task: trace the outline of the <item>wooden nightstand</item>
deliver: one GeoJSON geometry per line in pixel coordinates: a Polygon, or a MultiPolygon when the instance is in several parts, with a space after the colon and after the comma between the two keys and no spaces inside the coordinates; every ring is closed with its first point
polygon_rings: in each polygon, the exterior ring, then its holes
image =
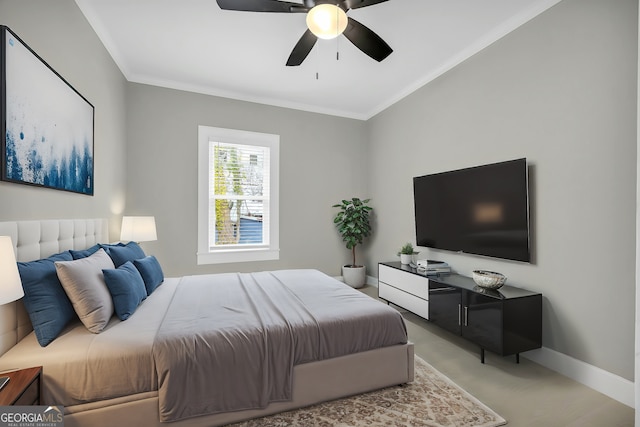
{"type": "Polygon", "coordinates": [[[18,406],[27,405],[40,405],[42,380],[42,367],[35,367],[2,373],[0,376],[9,376],[10,380],[0,391],[0,406],[7,406],[14,405],[18,406]]]}

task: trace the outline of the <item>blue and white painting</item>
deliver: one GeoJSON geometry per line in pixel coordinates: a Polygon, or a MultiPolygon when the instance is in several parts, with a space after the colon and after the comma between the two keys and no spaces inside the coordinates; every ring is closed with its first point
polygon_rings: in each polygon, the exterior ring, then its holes
{"type": "Polygon", "coordinates": [[[6,124],[4,144],[3,180],[29,184],[92,195],[94,191],[93,172],[94,159],[93,150],[94,110],[92,105],[87,101],[17,38],[14,34],[4,27],[6,99],[6,124]]]}

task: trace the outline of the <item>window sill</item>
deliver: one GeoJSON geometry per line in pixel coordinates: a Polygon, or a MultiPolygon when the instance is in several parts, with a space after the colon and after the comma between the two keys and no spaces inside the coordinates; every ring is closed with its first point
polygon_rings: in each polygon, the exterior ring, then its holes
{"type": "Polygon", "coordinates": [[[245,262],[258,261],[279,260],[279,249],[237,249],[235,250],[226,250],[222,251],[197,253],[197,265],[214,264],[245,262]]]}

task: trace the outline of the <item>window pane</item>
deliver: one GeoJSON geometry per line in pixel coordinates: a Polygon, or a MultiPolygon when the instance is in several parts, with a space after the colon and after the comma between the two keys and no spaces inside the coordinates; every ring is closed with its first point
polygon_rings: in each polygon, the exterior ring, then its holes
{"type": "Polygon", "coordinates": [[[219,246],[223,245],[262,244],[266,243],[265,238],[263,224],[263,212],[264,202],[257,200],[243,200],[223,198],[217,198],[212,201],[215,208],[215,235],[213,245],[219,246]]]}
{"type": "Polygon", "coordinates": [[[264,231],[263,222],[268,224],[268,216],[264,209],[269,182],[265,167],[269,151],[267,147],[217,142],[210,142],[210,161],[212,177],[212,186],[210,190],[212,223],[211,246],[216,247],[232,245],[262,245],[268,243],[268,237],[264,231]]]}
{"type": "Polygon", "coordinates": [[[265,187],[265,162],[268,157],[268,149],[263,147],[213,142],[211,143],[212,153],[211,159],[213,163],[214,195],[261,196],[269,191],[265,187]]]}

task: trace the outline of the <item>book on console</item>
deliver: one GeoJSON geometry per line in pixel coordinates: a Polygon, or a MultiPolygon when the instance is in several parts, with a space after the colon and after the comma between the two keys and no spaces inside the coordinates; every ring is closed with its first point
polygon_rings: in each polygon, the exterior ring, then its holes
{"type": "Polygon", "coordinates": [[[447,268],[428,268],[423,271],[425,271],[427,275],[447,274],[451,273],[451,268],[449,267],[445,267],[447,268]]]}
{"type": "Polygon", "coordinates": [[[429,260],[424,259],[422,260],[416,260],[416,268],[427,275],[447,274],[451,272],[451,268],[448,263],[443,261],[429,260]]]}
{"type": "Polygon", "coordinates": [[[421,260],[417,260],[416,263],[419,267],[428,268],[450,268],[449,264],[443,261],[440,261],[423,259],[421,260]]]}

